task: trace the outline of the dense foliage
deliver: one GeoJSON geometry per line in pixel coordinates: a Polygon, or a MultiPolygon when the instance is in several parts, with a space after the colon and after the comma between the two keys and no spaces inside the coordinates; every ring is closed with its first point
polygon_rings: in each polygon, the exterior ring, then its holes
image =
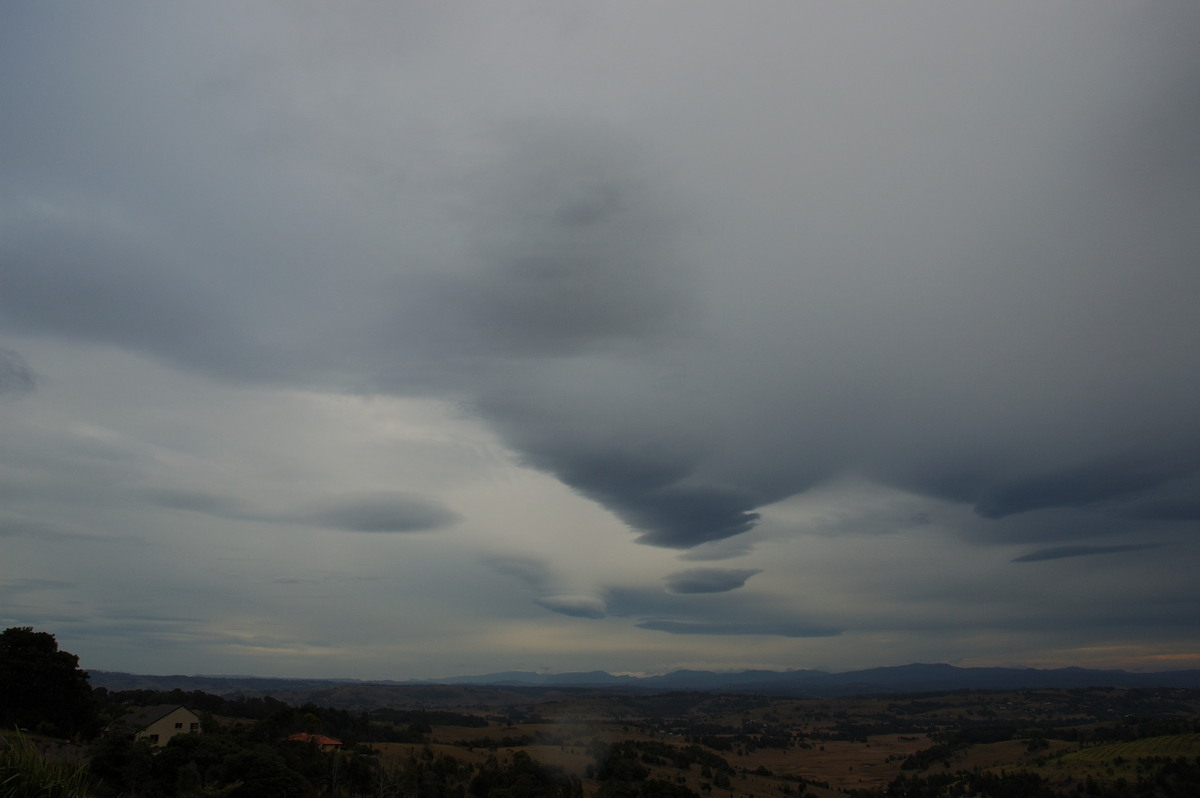
{"type": "Polygon", "coordinates": [[[853,798],[958,798],[963,795],[978,798],[1069,798],[1073,796],[1086,796],[1098,798],[1194,798],[1200,785],[1200,758],[1179,758],[1146,758],[1137,762],[1137,771],[1133,779],[1122,777],[1103,783],[1090,776],[1081,781],[1057,784],[1032,771],[1001,772],[977,771],[963,771],[915,776],[903,774],[891,782],[883,792],[856,791],[853,798]]]}
{"type": "Polygon", "coordinates": [[[55,636],[44,632],[36,632],[30,627],[12,627],[0,633],[0,724],[5,728],[26,728],[61,737],[89,736],[96,731],[96,710],[87,674],[78,667],[78,656],[59,649],[55,636]]]}

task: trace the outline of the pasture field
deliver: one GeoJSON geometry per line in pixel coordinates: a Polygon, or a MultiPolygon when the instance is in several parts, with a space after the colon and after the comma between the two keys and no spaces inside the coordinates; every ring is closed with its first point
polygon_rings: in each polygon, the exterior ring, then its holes
{"type": "Polygon", "coordinates": [[[1200,756],[1200,734],[1189,734],[1154,737],[1090,747],[1063,756],[1064,761],[1107,764],[1117,760],[1134,760],[1147,757],[1193,757],[1200,756]]]}
{"type": "Polygon", "coordinates": [[[1155,758],[1174,759],[1181,757],[1189,759],[1200,757],[1200,734],[1162,736],[1091,746],[1068,752],[1037,770],[1052,781],[1066,777],[1081,781],[1090,777],[1096,780],[1109,782],[1121,778],[1131,781],[1135,779],[1141,768],[1139,760],[1155,758]]]}
{"type": "Polygon", "coordinates": [[[1200,733],[1145,737],[1128,742],[1098,743],[1096,735],[1141,721],[1195,723],[1200,716],[1200,694],[1166,693],[1149,697],[1120,691],[1053,691],[974,692],[823,700],[687,694],[547,702],[526,708],[518,722],[487,713],[488,726],[435,725],[422,743],[373,743],[384,762],[395,768],[407,761],[453,758],[473,773],[490,760],[505,768],[524,753],[538,763],[577,778],[585,798],[596,796],[604,785],[595,776],[613,744],[632,750],[650,777],[706,797],[810,796],[883,795],[896,778],[928,778],[960,773],[1036,773],[1055,789],[1071,793],[1087,779],[1110,785],[1122,778],[1132,784],[1146,768],[1138,759],[1200,757],[1200,733]],[[1156,710],[1153,716],[1135,716],[1125,712],[1132,700],[1156,710]],[[946,749],[938,758],[913,757],[931,749],[946,749]],[[677,750],[682,763],[664,751],[677,750]]]}
{"type": "MultiPolygon", "coordinates": [[[[932,743],[925,735],[884,734],[871,736],[864,741],[831,740],[786,748],[743,748],[717,752],[735,771],[727,788],[714,789],[713,776],[697,765],[684,769],[664,765],[648,764],[652,777],[685,786],[701,795],[715,794],[745,798],[749,796],[804,794],[817,798],[838,795],[851,790],[881,791],[900,774],[903,760],[932,743]],[[807,792],[802,791],[799,779],[808,782],[807,792]]],[[[685,735],[648,730],[636,722],[576,718],[572,720],[476,728],[435,726],[429,743],[387,743],[371,745],[393,764],[410,759],[450,756],[477,767],[492,756],[503,765],[510,763],[515,753],[522,750],[538,762],[580,778],[586,796],[593,795],[600,785],[588,777],[589,766],[596,766],[595,751],[612,743],[630,741],[685,747],[693,745],[685,735]],[[529,744],[484,746],[481,741],[530,740],[529,744]]],[[[966,752],[953,768],[977,765],[1010,767],[1025,760],[1025,742],[1010,741],[966,752]]],[[[723,715],[715,720],[728,721],[732,718],[723,715]]]]}

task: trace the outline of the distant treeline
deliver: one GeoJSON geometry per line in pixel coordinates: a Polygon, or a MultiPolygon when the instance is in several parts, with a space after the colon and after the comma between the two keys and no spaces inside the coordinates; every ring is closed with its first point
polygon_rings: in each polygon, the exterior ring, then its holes
{"type": "MultiPolygon", "coordinates": [[[[254,721],[268,734],[294,728],[316,728],[349,744],[365,741],[388,742],[421,742],[435,725],[477,727],[489,726],[486,718],[441,710],[405,710],[381,708],[364,713],[319,706],[309,703],[296,707],[269,696],[248,698],[243,696],[226,698],[197,690],[188,692],[177,688],[169,691],[140,689],[111,692],[97,687],[96,694],[102,705],[119,706],[148,706],[162,704],[179,704],[201,714],[254,721]]],[[[110,709],[109,716],[116,716],[116,710],[110,709]]]]}
{"type": "Polygon", "coordinates": [[[902,770],[925,770],[937,763],[945,763],[947,768],[953,756],[975,745],[1015,740],[1028,740],[1028,750],[1032,752],[1048,747],[1048,739],[1096,745],[1178,735],[1200,734],[1200,719],[1163,716],[1146,718],[1128,718],[1116,723],[1084,727],[1024,727],[1009,723],[976,726],[947,731],[931,735],[936,744],[932,747],[920,750],[903,760],[902,770]]]}

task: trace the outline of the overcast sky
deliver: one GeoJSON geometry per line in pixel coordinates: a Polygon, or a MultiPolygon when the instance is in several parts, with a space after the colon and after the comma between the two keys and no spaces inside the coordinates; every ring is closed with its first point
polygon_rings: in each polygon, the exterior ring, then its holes
{"type": "Polygon", "coordinates": [[[545,3],[4,2],[0,16],[0,623],[49,630],[90,669],[407,679],[517,669],[658,672],[679,668],[856,668],[912,662],[1165,669],[1200,666],[1200,5],[1193,2],[545,3]]]}

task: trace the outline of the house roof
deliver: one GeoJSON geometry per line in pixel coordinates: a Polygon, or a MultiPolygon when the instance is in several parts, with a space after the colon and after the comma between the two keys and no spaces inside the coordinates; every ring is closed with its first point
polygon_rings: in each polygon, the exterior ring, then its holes
{"type": "Polygon", "coordinates": [[[175,704],[163,704],[136,708],[122,717],[121,722],[139,729],[144,728],[163,718],[177,710],[182,709],[190,713],[191,711],[181,705],[175,704]]]}
{"type": "Polygon", "coordinates": [[[341,746],[343,743],[339,740],[321,735],[305,733],[298,733],[285,738],[290,741],[309,742],[314,742],[320,746],[328,746],[326,745],[341,746]]]}

